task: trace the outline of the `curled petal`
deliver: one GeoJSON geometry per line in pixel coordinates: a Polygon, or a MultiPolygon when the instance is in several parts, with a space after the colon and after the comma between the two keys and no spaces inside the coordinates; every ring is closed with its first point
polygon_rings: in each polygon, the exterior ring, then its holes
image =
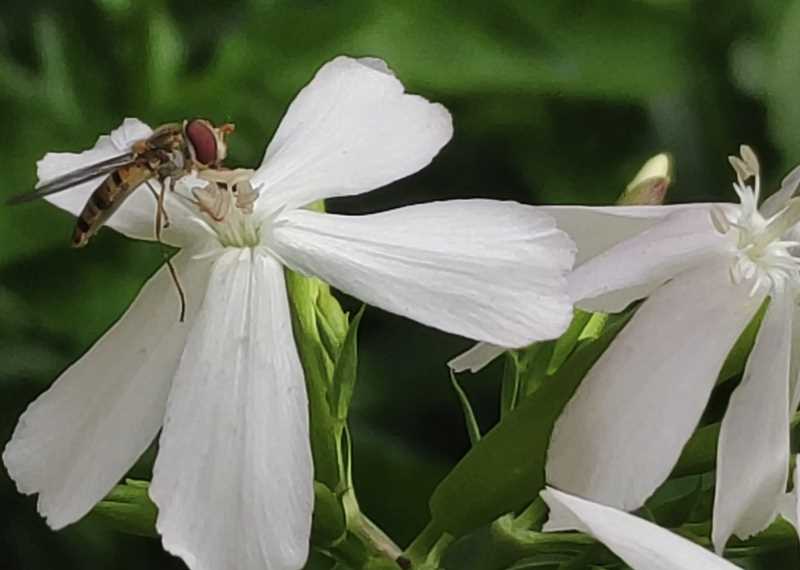
{"type": "Polygon", "coordinates": [[[320,199],[364,193],[414,173],[427,166],[452,135],[452,119],[443,105],[431,103],[420,96],[405,93],[404,87],[382,60],[371,58],[357,59],[341,56],[324,65],[291,104],[266,152],[262,165],[253,178],[253,186],[263,188],[257,209],[268,212],[303,206],[320,199]]]}
{"type": "Polygon", "coordinates": [[[204,302],[190,333],[170,395],[150,492],[159,509],[157,528],[168,551],[182,558],[192,570],[297,570],[303,566],[308,553],[313,495],[313,469],[310,451],[306,394],[302,370],[294,343],[282,266],[263,250],[231,251],[216,260],[204,302]]]}
{"type": "Polygon", "coordinates": [[[722,552],[731,534],[746,539],[767,527],[775,519],[788,479],[790,418],[789,407],[789,376],[793,306],[792,294],[785,293],[773,296],[759,331],[741,382],[732,395],[721,426],[717,456],[717,467],[712,535],[717,552],[722,552]]]}

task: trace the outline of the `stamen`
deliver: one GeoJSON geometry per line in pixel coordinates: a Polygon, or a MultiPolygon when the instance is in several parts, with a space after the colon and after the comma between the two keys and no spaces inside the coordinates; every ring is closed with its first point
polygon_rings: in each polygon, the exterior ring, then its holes
{"type": "MultiPolygon", "coordinates": [[[[800,247],[800,241],[793,239],[783,239],[800,221],[800,198],[792,198],[775,214],[771,215],[773,206],[767,206],[762,212],[758,209],[761,189],[760,166],[756,155],[749,146],[741,145],[740,156],[730,156],[729,161],[737,174],[737,181],[732,185],[741,202],[738,210],[724,210],[722,206],[714,206],[710,211],[711,222],[717,232],[725,234],[732,230],[736,231],[736,257],[729,269],[730,279],[737,284],[751,280],[750,296],[754,295],[765,288],[775,292],[783,290],[791,282],[800,284],[800,258],[792,254],[792,249],[800,247]]],[[[800,166],[784,179],[782,191],[787,198],[793,193],[800,180],[800,166]]],[[[776,205],[782,201],[772,201],[776,205]]]]}
{"type": "Polygon", "coordinates": [[[747,180],[751,175],[751,173],[746,163],[742,159],[737,156],[732,155],[728,157],[728,159],[730,164],[736,173],[737,175],[737,179],[743,182],[747,180]]]}
{"type": "Polygon", "coordinates": [[[712,224],[718,233],[725,234],[730,230],[731,224],[730,220],[728,218],[726,213],[722,207],[718,205],[713,205],[710,212],[712,224]]]}
{"type": "Polygon", "coordinates": [[[766,226],[762,231],[755,242],[758,245],[763,247],[768,243],[777,241],[791,228],[800,221],[800,198],[793,198],[788,203],[781,211],[766,222],[766,226]]]}

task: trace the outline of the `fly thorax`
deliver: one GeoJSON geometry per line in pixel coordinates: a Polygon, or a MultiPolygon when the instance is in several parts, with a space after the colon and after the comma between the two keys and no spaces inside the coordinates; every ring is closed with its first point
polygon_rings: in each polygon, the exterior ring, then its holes
{"type": "Polygon", "coordinates": [[[800,243],[793,236],[800,222],[800,198],[787,199],[776,213],[766,213],[758,209],[760,194],[760,177],[758,159],[749,147],[743,146],[741,157],[729,157],[738,176],[733,186],[740,199],[739,206],[727,208],[716,206],[711,210],[711,219],[716,230],[720,233],[732,236],[733,258],[730,268],[730,277],[735,284],[747,282],[752,284],[751,295],[761,292],[781,292],[788,286],[800,285],[800,260],[798,256],[800,243]]]}

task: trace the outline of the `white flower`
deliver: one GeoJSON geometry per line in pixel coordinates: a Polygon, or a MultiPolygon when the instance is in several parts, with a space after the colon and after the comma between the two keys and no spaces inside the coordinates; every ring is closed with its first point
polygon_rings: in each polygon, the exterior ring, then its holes
{"type": "MultiPolygon", "coordinates": [[[[574,258],[574,245],[550,217],[527,205],[486,200],[466,200],[421,204],[370,215],[350,216],[316,213],[301,208],[318,199],[364,193],[411,174],[428,164],[452,135],[451,118],[445,107],[408,94],[382,61],[339,57],[322,67],[289,108],[250,183],[261,193],[251,215],[234,209],[221,223],[213,222],[176,193],[166,195],[170,223],[163,240],[182,248],[174,260],[189,299],[185,322],[179,322],[177,298],[167,271],[162,268],[145,286],[126,314],[25,411],[2,457],[22,493],[39,493],[38,508],[53,528],[60,528],[84,516],[116,483],[162,429],[150,493],[159,508],[157,527],[166,549],[182,557],[193,570],[300,569],[307,555],[313,496],[305,383],[293,340],[283,266],[320,278],[366,302],[443,330],[487,341],[517,346],[560,335],[572,316],[564,278],[574,258]]],[[[123,152],[152,131],[138,120],[130,120],[82,154],[48,154],[38,165],[42,181],[123,152]]],[[[110,220],[109,225],[129,237],[153,239],[155,201],[147,189],[139,189],[110,220]]],[[[90,183],[50,197],[50,201],[76,215],[95,186],[90,183]]]]}
{"type": "Polygon", "coordinates": [[[576,530],[589,534],[604,544],[635,570],[738,570],[737,566],[682,537],[645,520],[616,509],[588,501],[548,487],[540,494],[551,509],[551,521],[544,526],[544,531],[576,530]],[[552,520],[559,520],[555,525],[552,520]]]}
{"type": "Polygon", "coordinates": [[[565,491],[628,511],[640,507],[669,474],[701,416],[727,354],[767,297],[771,298],[741,382],[730,399],[719,438],[713,523],[713,543],[720,552],[732,533],[744,539],[765,528],[775,517],[788,475],[790,410],[797,408],[797,336],[796,300],[799,262],[793,237],[800,215],[798,199],[792,198],[800,178],[800,168],[788,176],[780,190],[757,210],[760,190],[759,165],[750,148],[742,147],[742,158],[733,157],[741,205],[712,204],[660,207],[656,218],[619,208],[548,208],[578,243],[580,264],[570,277],[570,294],[580,308],[610,312],[621,310],[632,301],[649,295],[633,318],[589,372],[554,427],[547,464],[548,483],[565,491]]]}

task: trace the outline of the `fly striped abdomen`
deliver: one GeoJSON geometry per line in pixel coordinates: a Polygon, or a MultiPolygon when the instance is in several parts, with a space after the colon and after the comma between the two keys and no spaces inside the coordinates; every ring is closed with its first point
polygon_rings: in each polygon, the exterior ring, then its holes
{"type": "Polygon", "coordinates": [[[103,180],[90,197],[77,220],[71,243],[72,247],[83,247],[89,240],[110,217],[122,203],[124,199],[141,185],[156,175],[147,164],[134,164],[120,167],[103,180]]]}

